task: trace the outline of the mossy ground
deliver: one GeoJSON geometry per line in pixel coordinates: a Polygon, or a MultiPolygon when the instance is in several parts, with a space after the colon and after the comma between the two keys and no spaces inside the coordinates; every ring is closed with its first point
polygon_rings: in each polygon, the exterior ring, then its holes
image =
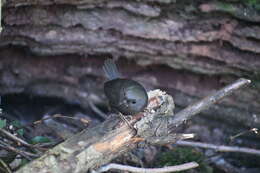
{"type": "MultiPolygon", "coordinates": [[[[196,172],[203,173],[213,173],[213,168],[208,165],[205,161],[205,159],[204,155],[200,152],[199,152],[194,149],[190,148],[177,147],[172,150],[163,152],[158,155],[155,163],[157,167],[171,166],[176,165],[184,164],[185,163],[194,161],[198,163],[200,165],[197,169],[196,167],[196,172]]],[[[181,171],[181,173],[190,172],[188,171],[181,171]]]]}

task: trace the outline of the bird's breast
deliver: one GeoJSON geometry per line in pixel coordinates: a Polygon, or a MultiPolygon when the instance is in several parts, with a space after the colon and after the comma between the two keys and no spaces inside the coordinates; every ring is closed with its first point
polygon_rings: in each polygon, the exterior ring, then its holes
{"type": "Polygon", "coordinates": [[[131,115],[129,114],[134,114],[142,111],[147,105],[148,97],[146,92],[144,88],[140,84],[135,81],[127,79],[115,79],[109,81],[105,83],[104,87],[104,91],[109,101],[111,106],[119,111],[124,114],[131,115]]]}

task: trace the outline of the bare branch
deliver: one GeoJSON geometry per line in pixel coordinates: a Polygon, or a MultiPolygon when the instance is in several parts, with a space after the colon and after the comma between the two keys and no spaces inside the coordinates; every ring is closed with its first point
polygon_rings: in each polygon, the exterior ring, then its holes
{"type": "Polygon", "coordinates": [[[170,135],[167,133],[169,130],[169,125],[176,127],[192,116],[207,108],[218,101],[222,98],[230,94],[239,88],[251,82],[245,79],[241,79],[239,80],[204,99],[187,108],[173,116],[174,101],[172,97],[164,92],[159,90],[155,90],[148,93],[149,97],[149,103],[145,111],[134,116],[131,121],[136,129],[138,137],[136,136],[136,132],[131,129],[123,122],[123,126],[118,119],[118,116],[109,116],[103,123],[92,128],[84,130],[78,134],[73,136],[64,142],[56,146],[41,157],[18,170],[17,173],[39,172],[61,172],[65,173],[78,172],[85,172],[90,169],[96,168],[108,163],[113,159],[125,152],[136,147],[136,144],[147,139],[155,139],[152,137],[163,137],[168,136],[169,141],[179,140],[180,135],[170,135]]]}
{"type": "Polygon", "coordinates": [[[212,149],[216,151],[223,152],[236,152],[245,153],[249,154],[260,155],[260,150],[253,149],[249,148],[233,146],[217,145],[205,143],[198,142],[184,141],[178,141],[174,144],[182,146],[198,147],[203,148],[212,149]]]}
{"type": "Polygon", "coordinates": [[[92,173],[98,173],[105,172],[111,169],[115,169],[125,171],[135,172],[140,173],[148,173],[146,172],[153,173],[161,173],[172,172],[176,172],[191,169],[199,166],[199,164],[195,162],[188,162],[190,163],[180,164],[182,165],[171,166],[160,168],[139,168],[131,166],[122,165],[120,164],[116,164],[112,163],[102,167],[98,170],[96,171],[92,171],[92,173]]]}
{"type": "Polygon", "coordinates": [[[22,139],[14,135],[3,129],[0,129],[0,133],[4,134],[6,136],[10,139],[13,140],[13,141],[19,143],[17,144],[22,144],[22,145],[30,148],[34,150],[38,153],[41,153],[40,149],[41,150],[46,150],[43,148],[37,147],[28,143],[22,139]]]}
{"type": "Polygon", "coordinates": [[[28,160],[32,160],[31,157],[39,157],[39,155],[31,153],[26,151],[20,150],[16,148],[13,147],[13,146],[6,144],[2,141],[0,141],[0,148],[2,148],[9,151],[14,152],[18,154],[19,154],[24,157],[28,160]]]}
{"type": "Polygon", "coordinates": [[[159,136],[149,137],[145,139],[149,144],[156,145],[162,145],[174,143],[179,140],[182,140],[194,138],[195,134],[170,134],[166,136],[159,136]]]}
{"type": "MultiPolygon", "coordinates": [[[[41,123],[46,120],[50,119],[59,118],[70,119],[80,121],[85,124],[87,124],[85,125],[89,124],[89,121],[86,119],[75,117],[66,116],[59,114],[54,114],[54,115],[43,118],[40,120],[36,121],[31,124],[35,125],[41,123]]],[[[28,124],[27,126],[29,126],[28,124]]]]}
{"type": "MultiPolygon", "coordinates": [[[[0,163],[4,168],[2,169],[2,171],[6,172],[6,173],[12,173],[12,171],[10,170],[10,168],[7,166],[7,164],[0,158],[0,163]],[[4,170],[3,170],[4,169],[4,170]]],[[[0,167],[1,168],[1,166],[0,167]]],[[[1,169],[0,169],[1,170],[1,169]]]]}
{"type": "Polygon", "coordinates": [[[216,92],[197,102],[192,105],[191,105],[179,112],[173,117],[169,119],[169,123],[175,126],[172,128],[177,127],[185,121],[189,119],[193,116],[204,110],[205,110],[222,99],[223,98],[231,94],[238,89],[250,83],[251,82],[250,80],[241,78],[242,79],[240,79],[216,92]]]}
{"type": "Polygon", "coordinates": [[[90,107],[93,111],[94,112],[102,118],[105,119],[107,118],[107,115],[97,107],[96,106],[91,100],[92,99],[88,99],[88,102],[90,107]]]}
{"type": "Polygon", "coordinates": [[[14,135],[3,129],[0,129],[0,133],[4,134],[6,136],[12,140],[25,146],[30,147],[34,147],[32,145],[21,139],[14,135]]]}
{"type": "Polygon", "coordinates": [[[241,132],[235,135],[230,137],[230,140],[233,141],[234,139],[247,133],[254,132],[256,134],[258,134],[258,129],[256,128],[251,128],[251,129],[241,132]]]}

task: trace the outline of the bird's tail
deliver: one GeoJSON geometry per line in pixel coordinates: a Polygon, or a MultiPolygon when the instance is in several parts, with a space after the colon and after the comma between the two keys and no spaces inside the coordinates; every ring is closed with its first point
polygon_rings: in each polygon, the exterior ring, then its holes
{"type": "Polygon", "coordinates": [[[115,63],[112,59],[108,59],[106,60],[105,61],[103,67],[103,69],[108,79],[112,80],[113,79],[120,78],[121,76],[115,63]]]}

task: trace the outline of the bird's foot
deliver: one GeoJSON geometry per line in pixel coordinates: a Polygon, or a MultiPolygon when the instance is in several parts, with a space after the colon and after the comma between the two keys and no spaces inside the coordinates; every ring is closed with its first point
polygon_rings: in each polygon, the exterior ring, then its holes
{"type": "Polygon", "coordinates": [[[126,118],[130,118],[131,121],[131,116],[126,116],[119,112],[119,114],[118,114],[121,119],[128,125],[128,127],[134,130],[136,130],[131,124],[129,120],[126,118]]]}

